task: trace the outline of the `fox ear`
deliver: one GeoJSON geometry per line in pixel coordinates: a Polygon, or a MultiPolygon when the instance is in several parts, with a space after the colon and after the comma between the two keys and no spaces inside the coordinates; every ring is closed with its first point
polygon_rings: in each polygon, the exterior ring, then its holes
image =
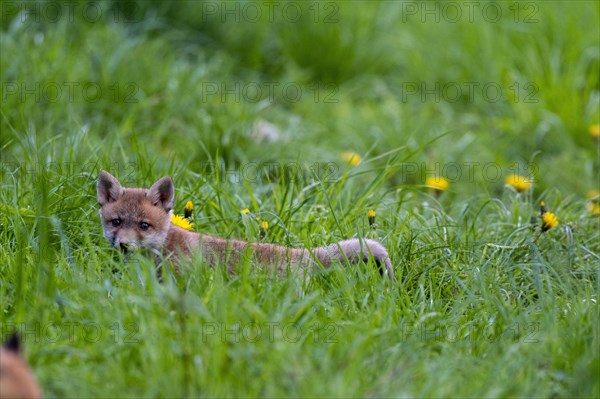
{"type": "Polygon", "coordinates": [[[18,335],[19,334],[13,333],[2,346],[9,351],[16,353],[20,353],[20,339],[18,335]]]}
{"type": "Polygon", "coordinates": [[[163,208],[166,212],[170,212],[172,210],[174,201],[174,185],[172,180],[170,176],[165,176],[153,184],[146,195],[152,202],[155,206],[159,206],[163,208]]]}
{"type": "Polygon", "coordinates": [[[124,191],[124,189],[116,178],[105,171],[101,171],[98,178],[97,189],[97,197],[100,207],[107,203],[116,201],[120,198],[124,191]]]}

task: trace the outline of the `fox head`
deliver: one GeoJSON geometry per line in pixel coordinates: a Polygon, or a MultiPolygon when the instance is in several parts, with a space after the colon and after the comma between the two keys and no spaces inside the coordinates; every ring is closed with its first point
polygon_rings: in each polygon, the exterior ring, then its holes
{"type": "Polygon", "coordinates": [[[27,366],[20,353],[20,341],[17,335],[13,334],[8,340],[0,349],[0,398],[23,398],[38,399],[42,397],[40,389],[33,375],[27,366]]]}
{"type": "Polygon", "coordinates": [[[166,176],[155,182],[149,189],[135,188],[123,188],[117,179],[105,171],[101,171],[98,178],[97,189],[97,197],[100,207],[100,216],[103,226],[104,236],[114,247],[126,252],[140,248],[148,249],[157,254],[165,242],[170,225],[174,198],[174,187],[172,179],[166,176]]]}

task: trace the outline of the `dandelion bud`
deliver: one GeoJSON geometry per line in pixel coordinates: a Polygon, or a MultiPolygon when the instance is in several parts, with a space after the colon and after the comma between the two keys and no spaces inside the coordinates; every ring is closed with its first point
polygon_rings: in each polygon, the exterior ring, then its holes
{"type": "Polygon", "coordinates": [[[544,200],[543,202],[542,200],[540,203],[540,214],[543,218],[543,216],[547,211],[545,204],[544,200]]]}
{"type": "Polygon", "coordinates": [[[376,214],[375,210],[369,210],[368,213],[368,219],[370,227],[374,227],[375,223],[375,220],[376,214]]]}
{"type": "Polygon", "coordinates": [[[263,238],[266,236],[269,227],[269,223],[266,221],[262,221],[260,224],[260,237],[263,238]]]}
{"type": "Polygon", "coordinates": [[[185,205],[184,214],[184,218],[191,220],[193,211],[193,203],[192,201],[188,201],[185,205]]]}

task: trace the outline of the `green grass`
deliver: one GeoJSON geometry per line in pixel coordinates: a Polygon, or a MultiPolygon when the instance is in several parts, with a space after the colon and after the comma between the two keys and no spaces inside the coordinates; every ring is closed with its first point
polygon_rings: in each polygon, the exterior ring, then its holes
{"type": "Polygon", "coordinates": [[[421,3],[379,2],[297,3],[304,15],[294,22],[278,13],[271,22],[265,13],[256,22],[206,13],[209,6],[223,7],[223,3],[97,2],[103,16],[93,23],[80,15],[85,2],[76,3],[74,18],[54,21],[47,2],[3,2],[0,68],[1,81],[0,280],[2,339],[16,328],[23,335],[26,355],[47,397],[400,397],[600,397],[599,325],[600,219],[588,212],[588,192],[599,188],[600,144],[587,131],[599,121],[599,3],[526,2],[516,18],[510,3],[497,3],[504,13],[495,23],[481,17],[482,1],[472,23],[465,13],[458,23],[423,21],[405,7],[421,3]],[[108,170],[128,186],[148,186],[163,175],[172,175],[176,185],[176,210],[181,214],[186,200],[194,201],[196,230],[220,236],[259,241],[258,219],[271,224],[265,241],[300,247],[319,246],[345,238],[369,236],[385,242],[395,266],[397,283],[384,282],[372,266],[335,267],[304,280],[292,275],[280,280],[242,264],[235,276],[192,259],[162,284],[156,281],[150,260],[138,255],[127,262],[104,241],[98,217],[95,182],[100,169],[108,170]],[[530,223],[543,199],[561,224],[541,235],[530,223]],[[519,194],[503,185],[504,178],[515,171],[534,179],[533,189],[519,194]],[[423,186],[426,176],[444,174],[451,182],[448,190],[437,197],[423,186]],[[478,88],[471,94],[465,87],[470,82],[502,88],[503,97],[495,101],[478,88]],[[255,133],[272,123],[280,136],[276,141],[259,140],[255,133]],[[461,87],[459,97],[435,99],[435,87],[461,87]],[[348,165],[339,155],[350,149],[364,158],[359,166],[348,165]],[[377,209],[376,228],[368,227],[367,210],[377,209]],[[33,9],[29,14],[16,14],[14,7],[33,9]],[[302,91],[299,99],[282,87],[302,91]],[[253,217],[241,217],[243,208],[251,209],[253,217]],[[524,20],[533,10],[536,21],[524,20]],[[248,91],[260,86],[261,95],[248,91]]]}

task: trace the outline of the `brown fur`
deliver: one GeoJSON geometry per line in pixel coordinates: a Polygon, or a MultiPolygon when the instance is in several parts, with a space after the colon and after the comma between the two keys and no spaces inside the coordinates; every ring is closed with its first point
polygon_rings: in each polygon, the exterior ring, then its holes
{"type": "Polygon", "coordinates": [[[239,263],[242,257],[248,255],[261,266],[274,266],[278,272],[285,273],[288,267],[292,270],[311,270],[320,264],[328,268],[334,261],[355,263],[368,260],[371,256],[379,266],[382,273],[393,279],[393,268],[386,249],[377,241],[366,239],[353,239],[313,249],[298,249],[267,243],[249,243],[245,241],[226,239],[188,231],[170,223],[174,198],[174,186],[170,177],[164,177],[156,182],[149,190],[136,188],[123,188],[115,177],[102,170],[98,180],[98,199],[100,206],[100,214],[104,230],[104,235],[111,243],[115,247],[127,250],[141,247],[149,249],[159,258],[163,256],[170,256],[176,263],[179,255],[190,256],[194,250],[200,249],[204,258],[212,265],[225,264],[231,270],[239,263]],[[148,223],[149,227],[144,231],[142,223],[148,223]],[[118,226],[113,225],[113,220],[119,220],[118,226]]]}
{"type": "Polygon", "coordinates": [[[42,397],[41,391],[33,375],[20,354],[18,337],[14,336],[9,339],[10,345],[6,345],[0,348],[0,398],[5,399],[38,399],[42,397]]]}

